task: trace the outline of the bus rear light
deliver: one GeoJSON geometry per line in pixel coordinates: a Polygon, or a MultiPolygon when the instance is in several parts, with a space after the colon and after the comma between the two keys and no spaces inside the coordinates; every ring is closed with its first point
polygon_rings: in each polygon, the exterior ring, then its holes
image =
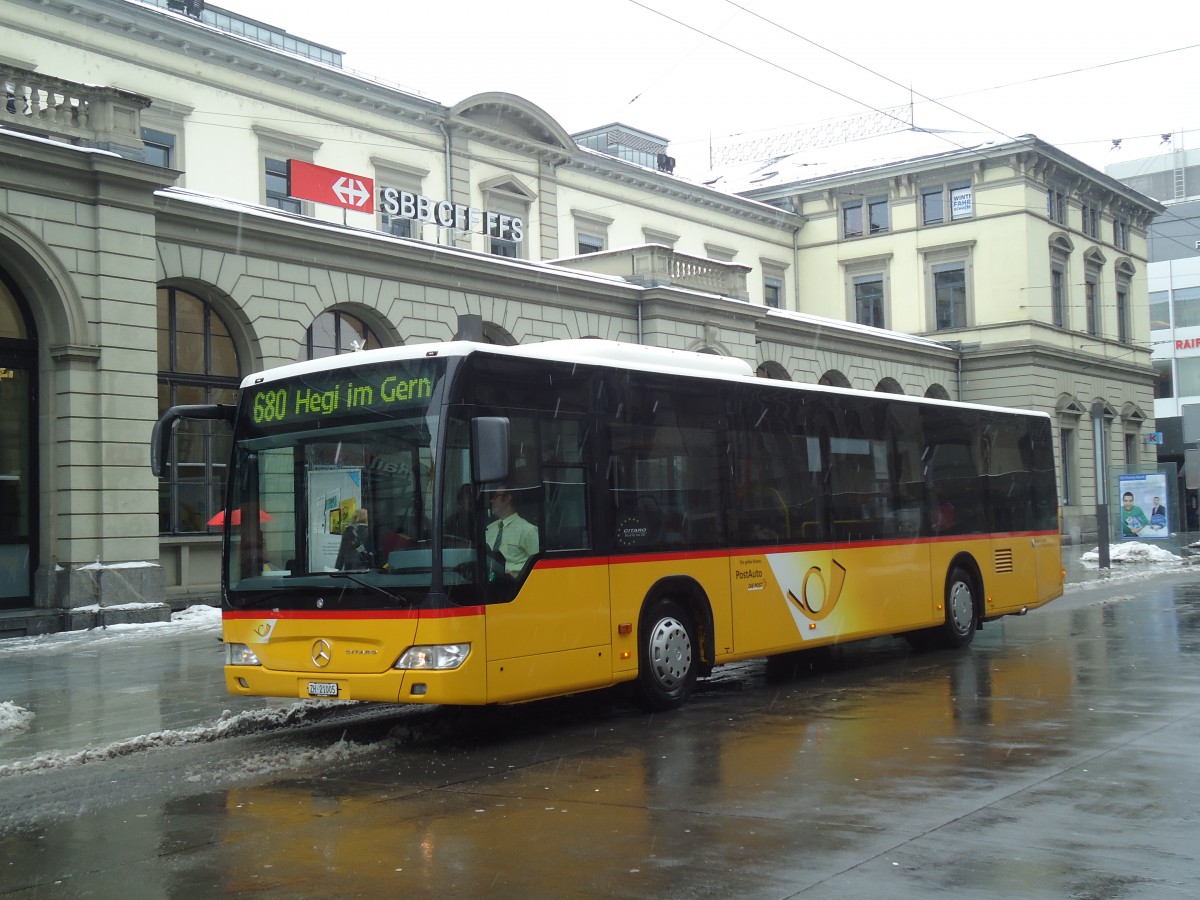
{"type": "Polygon", "coordinates": [[[470,651],[470,643],[462,644],[414,646],[410,648],[398,659],[392,668],[406,670],[449,670],[458,668],[466,659],[470,651]]]}
{"type": "Polygon", "coordinates": [[[225,644],[227,665],[248,666],[260,666],[261,662],[255,653],[247,644],[232,642],[225,644]]]}

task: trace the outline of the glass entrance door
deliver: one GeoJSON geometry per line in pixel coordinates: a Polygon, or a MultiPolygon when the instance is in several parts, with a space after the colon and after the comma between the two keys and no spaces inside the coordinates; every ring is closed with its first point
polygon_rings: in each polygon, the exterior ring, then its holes
{"type": "Polygon", "coordinates": [[[31,540],[32,500],[30,462],[30,373],[5,362],[4,355],[0,350],[0,608],[13,608],[31,605],[31,540]]]}
{"type": "Polygon", "coordinates": [[[14,294],[4,278],[0,278],[0,610],[32,606],[32,574],[36,564],[33,539],[36,529],[35,426],[34,369],[34,341],[14,294]]]}

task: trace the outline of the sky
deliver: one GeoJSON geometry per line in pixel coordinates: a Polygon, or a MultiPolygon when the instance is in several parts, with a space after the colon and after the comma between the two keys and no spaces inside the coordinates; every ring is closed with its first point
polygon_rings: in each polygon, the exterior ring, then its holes
{"type": "Polygon", "coordinates": [[[1153,5],[1019,1],[979,7],[946,0],[877,1],[819,4],[789,0],[490,0],[419,2],[399,0],[221,0],[217,5],[345,52],[344,67],[389,82],[448,106],[479,92],[506,91],[534,102],[572,134],[618,121],[669,140],[679,175],[697,177],[709,169],[709,162],[761,156],[763,137],[800,132],[808,142],[830,143],[873,120],[887,129],[915,126],[1015,136],[1033,134],[1097,168],[1200,144],[1200,108],[1188,100],[1200,62],[1200,37],[1191,1],[1163,0],[1153,5]]]}

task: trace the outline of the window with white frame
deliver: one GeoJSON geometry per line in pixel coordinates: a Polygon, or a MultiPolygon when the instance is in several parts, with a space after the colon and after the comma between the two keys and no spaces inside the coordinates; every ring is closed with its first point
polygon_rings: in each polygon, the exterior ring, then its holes
{"type": "Polygon", "coordinates": [[[1132,340],[1129,304],[1129,282],[1119,279],[1116,288],[1116,310],[1118,330],[1118,341],[1123,344],[1129,344],[1132,340]]]}
{"type": "Polygon", "coordinates": [[[581,255],[589,253],[600,252],[608,249],[608,238],[609,228],[613,222],[613,218],[578,209],[571,209],[575,227],[576,243],[576,252],[581,255]]]}
{"type": "Polygon", "coordinates": [[[968,180],[960,180],[940,184],[923,186],[920,190],[922,225],[935,225],[972,218],[974,214],[972,183],[968,180]]]}
{"type": "Polygon", "coordinates": [[[1074,250],[1074,245],[1064,232],[1056,232],[1051,237],[1049,243],[1049,262],[1047,295],[1049,320],[1052,325],[1059,328],[1069,328],[1069,263],[1071,254],[1074,250]]]}
{"type": "Polygon", "coordinates": [[[1059,432],[1060,440],[1060,464],[1062,476],[1062,505],[1073,505],[1075,501],[1074,485],[1076,478],[1076,449],[1075,444],[1077,431],[1076,427],[1061,427],[1059,432]]]}
{"type": "Polygon", "coordinates": [[[927,320],[932,323],[934,331],[970,327],[973,323],[972,256],[974,241],[927,249],[923,254],[926,290],[927,320]]]}
{"type": "Polygon", "coordinates": [[[963,263],[945,263],[932,266],[932,273],[934,282],[935,320],[937,330],[967,327],[966,292],[966,269],[963,263]]]}
{"type": "Polygon", "coordinates": [[[1065,263],[1056,260],[1051,262],[1050,275],[1051,322],[1056,328],[1067,328],[1067,277],[1065,263]]]}
{"type": "Polygon", "coordinates": [[[148,164],[164,168],[173,168],[176,155],[176,134],[146,127],[141,127],[141,137],[144,147],[144,161],[148,164]]]}
{"type": "Polygon", "coordinates": [[[1126,465],[1131,467],[1136,465],[1138,461],[1137,433],[1127,433],[1124,435],[1125,455],[1125,461],[1126,465]]]}
{"type": "Polygon", "coordinates": [[[846,238],[861,237],[863,233],[863,201],[859,198],[844,201],[841,208],[842,220],[842,236],[846,238]]]}
{"type": "Polygon", "coordinates": [[[605,239],[601,236],[581,231],[577,232],[577,254],[582,255],[600,252],[605,249],[605,239]]]}
{"type": "Polygon", "coordinates": [[[1099,227],[1100,215],[1098,207],[1093,203],[1087,203],[1085,202],[1082,207],[1082,230],[1085,235],[1094,239],[1099,239],[1100,234],[1099,227]]]}
{"type": "MultiPolygon", "coordinates": [[[[185,122],[194,110],[192,106],[171,101],[154,99],[151,105],[143,111],[140,117],[141,135],[145,148],[145,161],[149,164],[184,172],[186,168],[185,152],[185,122]]],[[[176,184],[183,187],[187,176],[181,176],[176,184]]]]}
{"type": "MultiPolygon", "coordinates": [[[[1133,340],[1133,326],[1131,308],[1131,283],[1136,273],[1135,268],[1129,258],[1122,258],[1115,263],[1115,300],[1117,323],[1117,341],[1123,344],[1131,344],[1133,340]]],[[[1176,322],[1177,328],[1180,323],[1176,322]]]]}
{"type": "Polygon", "coordinates": [[[502,176],[480,185],[484,209],[497,216],[497,232],[485,235],[487,241],[486,250],[493,255],[514,258],[530,258],[529,244],[532,236],[530,216],[533,202],[537,195],[512,176],[502,176]],[[509,224],[506,230],[499,227],[506,219],[509,224]],[[512,223],[519,222],[519,231],[514,230],[512,223]]]}
{"type": "Polygon", "coordinates": [[[1056,186],[1048,186],[1047,191],[1047,204],[1046,208],[1047,216],[1053,221],[1063,225],[1067,225],[1067,198],[1065,190],[1056,186]]]}
{"type": "Polygon", "coordinates": [[[861,237],[865,234],[873,235],[885,233],[890,230],[890,214],[888,197],[884,195],[848,198],[842,202],[842,237],[847,238],[861,237]]]}
{"type": "Polygon", "coordinates": [[[957,221],[972,218],[974,214],[973,203],[973,193],[971,184],[968,180],[967,181],[953,182],[948,185],[948,194],[950,217],[952,221],[957,221]]]}
{"type": "Polygon", "coordinates": [[[945,197],[944,186],[939,185],[931,187],[921,188],[922,220],[924,225],[940,224],[946,221],[945,210],[945,197]]]}
{"type": "Polygon", "coordinates": [[[770,308],[783,309],[787,308],[786,297],[786,279],[787,264],[777,261],[760,258],[760,263],[763,275],[763,287],[764,305],[770,308]]]}
{"type": "Polygon", "coordinates": [[[1085,308],[1087,333],[1097,337],[1100,333],[1099,273],[1090,270],[1085,276],[1085,308]]]}
{"type": "Polygon", "coordinates": [[[846,319],[855,323],[880,328],[887,328],[888,285],[889,266],[892,254],[876,256],[849,261],[844,264],[844,276],[846,291],[846,319]]]}
{"type": "Polygon", "coordinates": [[[882,274],[856,276],[852,279],[855,307],[855,321],[859,324],[881,328],[885,328],[884,309],[884,279],[882,274]]]}
{"type": "Polygon", "coordinates": [[[1113,224],[1113,244],[1118,250],[1128,251],[1129,247],[1129,225],[1128,221],[1122,218],[1115,218],[1113,224]]]}

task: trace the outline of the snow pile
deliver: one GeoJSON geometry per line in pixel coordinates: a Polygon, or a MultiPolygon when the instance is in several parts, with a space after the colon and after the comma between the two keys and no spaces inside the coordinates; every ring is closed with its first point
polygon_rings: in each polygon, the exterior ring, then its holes
{"type": "Polygon", "coordinates": [[[197,605],[173,614],[170,622],[116,624],[85,630],[61,632],[27,637],[0,640],[0,658],[34,654],[42,655],[75,652],[82,646],[92,647],[119,639],[157,640],[163,637],[178,634],[211,631],[215,636],[221,625],[221,610],[216,607],[197,605]]]}
{"type": "Polygon", "coordinates": [[[183,729],[169,729],[117,741],[102,747],[91,747],[73,752],[51,751],[40,753],[31,758],[0,766],[0,777],[67,768],[160,748],[208,742],[255,733],[268,729],[303,725],[326,714],[331,706],[354,705],[348,702],[300,700],[284,707],[248,710],[235,715],[227,711],[216,721],[183,729]]]}
{"type": "MultiPolygon", "coordinates": [[[[1112,564],[1166,563],[1181,563],[1181,558],[1161,547],[1134,541],[1111,545],[1109,554],[1112,564]]],[[[1080,558],[1083,563],[1088,564],[1099,565],[1099,547],[1085,553],[1080,558]]]]}
{"type": "Polygon", "coordinates": [[[0,706],[0,738],[4,734],[27,729],[34,716],[33,712],[18,706],[10,701],[1,701],[0,706]]]}

